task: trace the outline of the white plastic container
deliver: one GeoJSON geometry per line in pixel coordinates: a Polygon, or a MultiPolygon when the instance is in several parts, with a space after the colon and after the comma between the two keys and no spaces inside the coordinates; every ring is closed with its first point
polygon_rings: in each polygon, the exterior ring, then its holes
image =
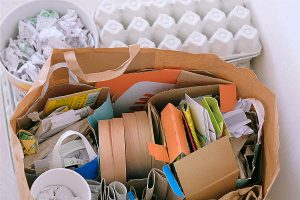
{"type": "MultiPolygon", "coordinates": [[[[151,31],[151,38],[145,31],[145,35],[141,35],[140,32],[129,34],[127,25],[120,20],[118,21],[124,25],[126,37],[130,36],[132,41],[146,41],[145,48],[151,46],[151,48],[155,46],[159,48],[159,46],[165,36],[169,34],[174,36],[181,40],[182,46],[182,50],[194,53],[200,53],[208,51],[207,53],[215,53],[220,51],[212,51],[210,47],[210,42],[203,42],[207,45],[195,41],[191,39],[187,40],[194,31],[204,35],[209,40],[216,32],[220,27],[229,30],[234,36],[240,30],[243,25],[248,24],[252,26],[251,21],[251,13],[245,13],[247,17],[237,16],[229,16],[229,13],[234,13],[233,10],[236,7],[242,7],[244,10],[247,9],[243,4],[243,0],[142,0],[141,12],[135,12],[135,17],[141,17],[148,21],[151,31]],[[183,20],[183,15],[188,12],[189,13],[193,12],[200,16],[200,24],[199,26],[188,21],[183,20]],[[159,22],[158,18],[162,16],[168,16],[166,22],[166,24],[159,22]],[[154,46],[152,42],[156,44],[154,46]]],[[[235,39],[232,46],[228,47],[228,49],[234,49],[230,55],[222,53],[216,55],[229,62],[240,63],[248,63],[251,58],[258,56],[261,52],[262,47],[258,39],[259,45],[252,45],[258,48],[249,48],[249,51],[241,50],[241,47],[237,47],[237,45],[243,46],[244,42],[248,43],[246,38],[242,39],[235,39]]],[[[115,0],[109,0],[110,2],[114,2],[117,6],[121,13],[124,12],[124,3],[127,1],[115,0]]],[[[125,44],[129,45],[133,43],[128,41],[125,44]]],[[[103,27],[104,26],[99,26],[100,33],[103,27]]],[[[108,47],[102,45],[99,47],[108,47]]],[[[133,11],[127,11],[133,13],[133,11]]]]}
{"type": "Polygon", "coordinates": [[[91,200],[91,194],[90,189],[88,184],[82,176],[75,172],[75,171],[63,168],[56,168],[47,171],[40,175],[34,182],[31,188],[31,192],[33,196],[34,199],[36,199],[41,190],[49,186],[54,185],[61,185],[65,186],[72,191],[72,192],[76,197],[80,197],[81,200],[91,200]]]}
{"type": "MultiPolygon", "coordinates": [[[[99,37],[97,29],[95,24],[92,18],[81,8],[77,5],[69,1],[63,0],[37,0],[33,1],[28,1],[27,3],[23,4],[16,8],[12,11],[1,21],[0,26],[0,51],[7,47],[8,42],[10,38],[16,38],[18,31],[18,22],[28,17],[37,15],[42,9],[53,10],[57,11],[61,16],[67,12],[67,9],[71,9],[75,10],[85,26],[92,33],[95,42],[95,46],[98,47],[99,43],[99,37]]],[[[26,81],[20,79],[11,74],[5,67],[0,60],[0,67],[8,78],[12,86],[13,91],[16,95],[18,97],[17,101],[21,100],[29,90],[33,83],[26,81]]]]}

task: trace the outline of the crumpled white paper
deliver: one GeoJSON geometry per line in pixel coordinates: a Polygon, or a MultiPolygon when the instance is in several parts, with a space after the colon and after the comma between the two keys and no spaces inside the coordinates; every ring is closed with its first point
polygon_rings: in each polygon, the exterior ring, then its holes
{"type": "Polygon", "coordinates": [[[60,17],[56,11],[50,10],[43,10],[36,16],[27,18],[18,22],[18,35],[16,39],[10,39],[8,47],[3,50],[0,55],[2,61],[4,65],[12,74],[21,79],[27,81],[32,82],[36,79],[39,72],[44,63],[51,54],[53,48],[78,48],[93,47],[95,46],[94,39],[90,31],[85,28],[75,10],[68,9],[66,14],[60,17]]]}
{"type": "Polygon", "coordinates": [[[54,186],[49,186],[45,188],[42,189],[38,195],[36,199],[39,200],[79,200],[82,198],[74,196],[71,190],[65,186],[61,185],[52,185],[54,186]]]}

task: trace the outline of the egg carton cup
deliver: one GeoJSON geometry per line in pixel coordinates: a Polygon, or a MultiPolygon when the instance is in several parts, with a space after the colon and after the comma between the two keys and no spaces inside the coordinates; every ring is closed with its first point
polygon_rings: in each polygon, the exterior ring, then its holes
{"type": "Polygon", "coordinates": [[[99,31],[100,38],[99,47],[125,47],[131,44],[139,43],[143,48],[156,48],[185,51],[192,53],[212,53],[216,54],[226,61],[238,63],[245,63],[254,57],[258,56],[261,52],[262,48],[257,30],[251,23],[251,13],[244,5],[243,0],[140,0],[129,0],[125,1],[111,0],[102,0],[94,13],[94,19],[99,31]]]}

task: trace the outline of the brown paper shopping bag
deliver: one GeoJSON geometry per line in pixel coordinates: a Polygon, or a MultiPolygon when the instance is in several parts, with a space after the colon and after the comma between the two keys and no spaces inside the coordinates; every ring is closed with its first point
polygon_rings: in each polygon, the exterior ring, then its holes
{"type": "Polygon", "coordinates": [[[23,153],[20,143],[16,135],[18,128],[16,123],[16,119],[23,115],[27,110],[38,98],[42,92],[46,82],[49,87],[56,84],[65,83],[69,81],[68,71],[64,68],[57,70],[50,78],[51,66],[58,63],[66,62],[69,70],[78,77],[79,81],[85,83],[94,84],[99,81],[109,80],[117,77],[121,75],[125,72],[134,72],[142,70],[155,70],[171,68],[176,69],[182,69],[212,76],[232,82],[237,85],[237,95],[241,98],[255,98],[263,103],[265,110],[265,118],[263,138],[262,142],[263,148],[263,197],[267,194],[279,172],[279,162],[278,158],[279,140],[278,115],[275,95],[259,81],[255,75],[251,70],[243,68],[238,68],[231,64],[225,62],[214,55],[206,54],[193,54],[175,51],[152,49],[141,49],[137,46],[131,46],[130,48],[102,49],[82,49],[54,50],[51,57],[43,67],[38,78],[29,92],[17,107],[15,112],[11,120],[11,126],[14,134],[12,136],[12,145],[14,157],[14,166],[20,195],[25,199],[30,199],[31,197],[29,189],[27,185],[24,172],[23,153]]]}

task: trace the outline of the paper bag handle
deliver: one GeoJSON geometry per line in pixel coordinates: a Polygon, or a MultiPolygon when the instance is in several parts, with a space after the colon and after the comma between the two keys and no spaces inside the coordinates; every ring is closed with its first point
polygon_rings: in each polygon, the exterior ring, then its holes
{"type": "Polygon", "coordinates": [[[86,82],[94,82],[105,81],[113,79],[123,74],[126,70],[130,64],[139,52],[140,50],[140,46],[138,45],[130,45],[129,48],[129,58],[122,64],[118,67],[114,69],[101,72],[85,74],[77,61],[76,56],[74,51],[70,51],[64,52],[64,57],[67,64],[69,68],[75,75],[81,79],[86,82]]]}
{"type": "Polygon", "coordinates": [[[61,135],[56,144],[52,152],[52,158],[50,164],[50,169],[56,168],[60,168],[64,167],[62,163],[62,161],[59,150],[61,146],[63,141],[68,137],[73,135],[77,135],[81,138],[84,145],[87,151],[90,161],[96,158],[97,156],[92,147],[86,138],[81,133],[74,131],[70,130],[61,135]]]}
{"type": "Polygon", "coordinates": [[[41,96],[44,96],[48,89],[50,85],[50,83],[49,81],[54,72],[58,70],[59,69],[63,68],[67,68],[68,71],[69,81],[70,84],[74,84],[79,83],[79,81],[75,74],[73,74],[73,72],[69,70],[69,69],[66,65],[65,63],[58,63],[54,65],[50,68],[46,77],[46,79],[43,85],[43,90],[42,88],[41,96]]]}

